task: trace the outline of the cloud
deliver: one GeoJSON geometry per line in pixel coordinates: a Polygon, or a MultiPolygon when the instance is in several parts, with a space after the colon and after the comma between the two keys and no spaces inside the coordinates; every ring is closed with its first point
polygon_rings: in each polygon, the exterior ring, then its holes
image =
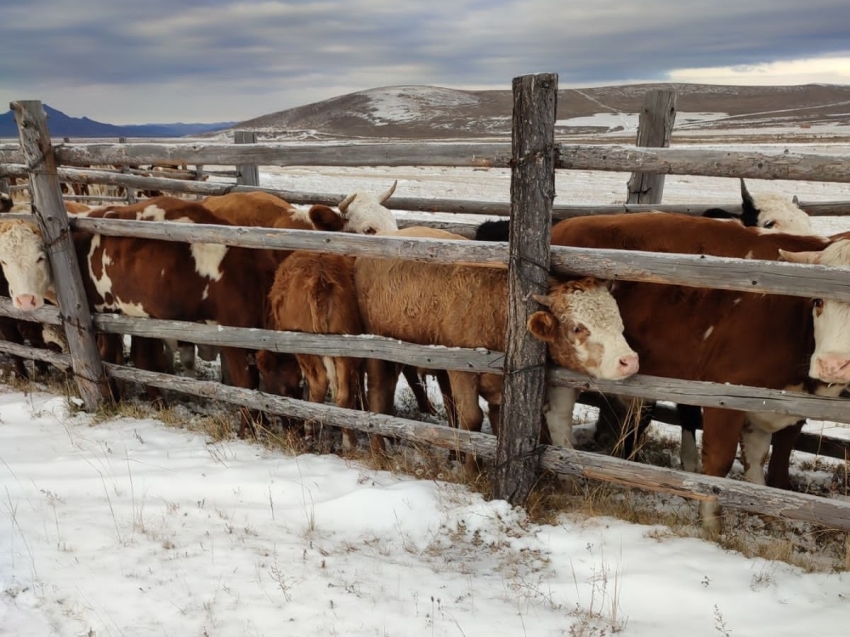
{"type": "Polygon", "coordinates": [[[459,0],[437,3],[406,0],[231,1],[109,0],[4,0],[0,7],[0,101],[36,97],[70,113],[117,123],[150,121],[243,119],[353,91],[395,84],[431,84],[463,88],[509,88],[512,76],[542,71],[559,73],[561,87],[645,81],[713,81],[749,77],[740,70],[751,67],[762,83],[785,83],[781,77],[806,78],[807,68],[824,82],[847,82],[840,65],[817,65],[817,60],[837,59],[846,54],[850,40],[850,4],[843,0],[769,0],[697,2],[693,0],[647,0],[641,3],[607,0],[581,4],[559,0],[459,0]],[[812,61],[790,74],[781,64],[800,64],[812,61]]]}

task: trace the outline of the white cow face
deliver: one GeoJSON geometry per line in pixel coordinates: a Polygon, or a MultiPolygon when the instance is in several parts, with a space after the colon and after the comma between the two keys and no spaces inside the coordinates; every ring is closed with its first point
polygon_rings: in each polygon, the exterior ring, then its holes
{"type": "Polygon", "coordinates": [[[380,232],[394,231],[398,229],[396,221],[391,212],[383,205],[394,192],[397,185],[397,180],[387,192],[377,196],[371,193],[359,191],[349,195],[337,206],[346,221],[345,231],[360,234],[376,234],[380,232]]]}
{"type": "Polygon", "coordinates": [[[817,234],[814,230],[809,215],[795,204],[784,196],[772,194],[768,195],[760,195],[753,197],[754,204],[758,210],[757,225],[767,231],[799,235],[813,235],[817,234]]]}
{"type": "Polygon", "coordinates": [[[9,286],[9,293],[16,308],[24,310],[34,310],[42,306],[46,298],[54,300],[52,273],[49,266],[40,229],[33,223],[23,220],[0,221],[0,264],[9,286]]]}
{"type": "Polygon", "coordinates": [[[537,312],[529,318],[528,328],[532,335],[548,344],[550,356],[557,365],[598,378],[614,380],[627,378],[638,371],[638,356],[628,345],[623,334],[624,326],[617,304],[607,287],[598,280],[588,278],[578,281],[550,285],[550,293],[545,296],[533,296],[536,301],[547,307],[548,311],[537,312]]]}
{"type": "MultiPolygon", "coordinates": [[[[809,376],[824,382],[845,384],[850,383],[850,302],[846,302],[826,299],[815,299],[813,311],[815,347],[810,363],[809,376]]],[[[850,240],[842,240],[829,245],[823,251],[803,252],[796,253],[780,250],[781,256],[787,261],[850,268],[850,240]]]]}

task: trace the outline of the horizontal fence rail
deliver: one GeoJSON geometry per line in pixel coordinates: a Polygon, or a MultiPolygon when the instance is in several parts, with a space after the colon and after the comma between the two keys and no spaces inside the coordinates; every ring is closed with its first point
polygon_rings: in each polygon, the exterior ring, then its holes
{"type": "MultiPolygon", "coordinates": [[[[233,144],[89,144],[56,146],[55,153],[59,163],[68,166],[114,165],[172,163],[223,165],[318,166],[373,166],[510,167],[511,147],[509,143],[393,142],[388,143],[330,144],[315,143],[310,145],[281,143],[233,144]]],[[[651,173],[765,179],[819,181],[850,183],[850,158],[793,152],[766,153],[602,145],[581,146],[557,144],[555,168],[626,172],[638,171],[651,173]]],[[[0,147],[0,164],[24,164],[22,152],[13,147],[0,147]]]]}
{"type": "MultiPolygon", "coordinates": [[[[366,358],[376,358],[428,368],[499,374],[503,374],[504,354],[483,349],[450,348],[442,346],[418,345],[388,338],[369,335],[324,335],[222,326],[95,313],[92,318],[97,328],[104,332],[156,338],[169,338],[205,344],[327,356],[352,356],[366,358]]],[[[638,374],[622,381],[610,381],[595,379],[566,369],[552,367],[547,382],[554,385],[621,395],[748,411],[763,411],[850,423],[850,403],[847,399],[817,397],[802,393],[699,381],[689,381],[638,374]]],[[[55,307],[44,307],[30,313],[14,308],[9,300],[0,297],[0,316],[59,324],[59,313],[55,307]]]]}
{"type": "MultiPolygon", "coordinates": [[[[697,255],[676,255],[637,251],[558,247],[551,248],[551,264],[553,272],[571,275],[590,275],[605,279],[616,279],[796,296],[805,297],[823,297],[850,302],[850,280],[846,270],[824,266],[697,255]]],[[[71,227],[111,236],[127,236],[174,241],[216,243],[252,248],[283,250],[306,250],[367,257],[401,259],[433,263],[505,267],[509,248],[503,243],[464,241],[444,241],[433,239],[405,237],[381,237],[303,230],[289,230],[265,228],[72,217],[71,227]]]]}

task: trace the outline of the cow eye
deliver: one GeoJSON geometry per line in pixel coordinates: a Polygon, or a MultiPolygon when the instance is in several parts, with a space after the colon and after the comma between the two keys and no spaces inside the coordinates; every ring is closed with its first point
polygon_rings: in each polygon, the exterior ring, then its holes
{"type": "Polygon", "coordinates": [[[39,255],[37,259],[37,263],[41,263],[42,262],[45,260],[45,256],[43,255],[39,255]]]}
{"type": "Polygon", "coordinates": [[[767,229],[772,229],[776,224],[775,220],[766,221],[763,227],[767,229]]]}
{"type": "Polygon", "coordinates": [[[576,325],[572,327],[572,332],[576,334],[580,333],[583,331],[583,327],[580,325],[576,325]]]}
{"type": "Polygon", "coordinates": [[[376,230],[374,228],[370,227],[365,230],[365,234],[369,235],[373,235],[376,234],[376,230]]]}
{"type": "Polygon", "coordinates": [[[815,298],[813,301],[815,309],[819,309],[823,308],[823,303],[824,305],[823,299],[819,298],[815,298]]]}

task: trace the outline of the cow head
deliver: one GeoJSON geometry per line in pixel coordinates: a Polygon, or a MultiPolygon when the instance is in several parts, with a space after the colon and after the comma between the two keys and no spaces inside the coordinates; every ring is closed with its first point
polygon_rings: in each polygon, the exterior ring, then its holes
{"type": "Polygon", "coordinates": [[[256,354],[257,366],[262,376],[264,390],[269,393],[289,397],[301,398],[302,394],[300,386],[302,376],[300,367],[294,355],[263,350],[259,350],[256,354]]]}
{"type": "MultiPolygon", "coordinates": [[[[845,384],[850,382],[850,302],[822,299],[815,299],[813,310],[815,348],[810,361],[809,376],[824,382],[845,384]]],[[[822,251],[800,252],[791,252],[780,250],[781,257],[787,261],[797,263],[817,264],[837,267],[850,268],[850,240],[840,240],[828,246],[822,251]]]]}
{"type": "Polygon", "coordinates": [[[789,201],[783,195],[767,194],[759,195],[755,197],[749,193],[743,179],[741,179],[742,211],[741,219],[745,226],[756,226],[772,232],[779,232],[800,235],[815,235],[810,218],[794,201],[789,201]]]}
{"type": "Polygon", "coordinates": [[[9,293],[16,308],[24,310],[35,310],[44,304],[45,298],[55,302],[52,274],[50,270],[41,231],[34,223],[23,220],[0,221],[0,265],[9,285],[9,293]]]}
{"type": "Polygon", "coordinates": [[[348,195],[338,206],[339,210],[346,222],[345,231],[361,234],[376,234],[380,232],[394,231],[398,229],[395,219],[390,211],[383,205],[395,191],[397,184],[397,179],[388,191],[378,196],[371,193],[359,191],[348,195]]]}
{"type": "Polygon", "coordinates": [[[576,281],[550,283],[549,295],[534,295],[534,299],[548,309],[534,313],[528,320],[528,329],[534,337],[548,344],[550,356],[557,365],[598,378],[616,380],[630,376],[638,371],[638,356],[629,346],[624,337],[624,326],[617,304],[606,285],[592,277],[576,281]]]}

